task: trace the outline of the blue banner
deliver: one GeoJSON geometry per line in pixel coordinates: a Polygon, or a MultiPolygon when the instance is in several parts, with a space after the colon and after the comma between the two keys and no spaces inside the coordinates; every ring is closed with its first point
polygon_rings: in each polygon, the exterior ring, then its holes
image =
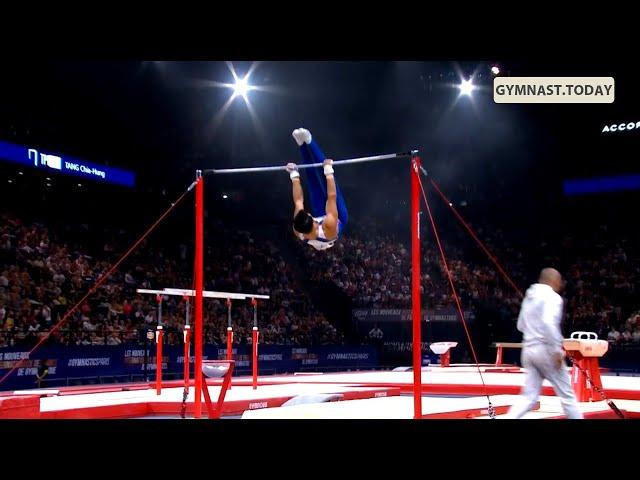
{"type": "MultiPolygon", "coordinates": [[[[412,309],[388,308],[359,308],[352,310],[352,316],[358,323],[406,323],[410,324],[412,320],[412,309]]],[[[450,308],[444,308],[436,310],[422,309],[421,313],[423,322],[446,322],[455,323],[459,321],[459,316],[458,311],[452,307],[450,308]]],[[[473,312],[468,310],[463,312],[466,319],[473,320],[475,316],[473,312]]]]}
{"type": "Polygon", "coordinates": [[[83,160],[44,152],[36,148],[21,146],[0,140],[0,159],[51,172],[56,172],[69,175],[73,175],[100,182],[122,185],[128,187],[133,187],[135,180],[134,173],[122,169],[100,165],[83,160]]]}
{"type": "MultiPolygon", "coordinates": [[[[27,360],[0,386],[0,390],[36,388],[36,376],[41,360],[46,359],[49,372],[47,386],[52,388],[87,383],[111,383],[118,379],[122,381],[142,381],[145,374],[145,354],[147,373],[151,381],[155,378],[156,363],[155,344],[148,351],[137,345],[111,346],[43,347],[32,358],[27,360]]],[[[370,347],[336,347],[330,346],[308,347],[263,345],[259,347],[259,374],[288,373],[318,369],[329,369],[333,370],[376,367],[378,363],[377,349],[370,347]]],[[[169,379],[182,378],[184,363],[184,350],[182,346],[164,346],[163,351],[163,371],[169,379]]],[[[28,357],[28,347],[0,348],[0,377],[4,375],[22,359],[28,357]]],[[[232,349],[238,375],[248,375],[251,371],[251,346],[239,346],[232,349]]],[[[226,346],[204,345],[203,359],[216,360],[226,359],[226,346]]],[[[189,362],[195,361],[193,355],[189,362]]]]}
{"type": "MultiPolygon", "coordinates": [[[[361,338],[365,338],[376,324],[382,330],[384,341],[398,342],[411,340],[413,335],[412,318],[412,311],[408,309],[396,309],[392,308],[374,309],[361,308],[352,310],[352,317],[354,329],[361,338]]],[[[430,340],[435,341],[435,339],[457,340],[456,336],[451,336],[462,325],[456,308],[443,308],[435,310],[422,310],[423,334],[423,340],[430,340]],[[430,338],[426,335],[432,334],[430,338]]],[[[468,325],[474,324],[475,316],[473,311],[468,310],[463,312],[468,325]]]]}
{"type": "Polygon", "coordinates": [[[590,194],[614,192],[636,190],[640,190],[640,175],[622,175],[616,176],[566,180],[562,183],[565,196],[585,195],[590,194]]]}

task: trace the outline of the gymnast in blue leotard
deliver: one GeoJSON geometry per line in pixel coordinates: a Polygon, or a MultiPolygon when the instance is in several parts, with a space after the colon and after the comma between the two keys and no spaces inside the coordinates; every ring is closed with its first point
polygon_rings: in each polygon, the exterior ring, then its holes
{"type": "Polygon", "coordinates": [[[323,167],[308,168],[304,169],[310,200],[311,211],[305,209],[303,192],[300,179],[300,174],[296,164],[291,163],[286,166],[292,182],[294,209],[293,231],[297,238],[318,250],[325,250],[333,246],[339,238],[347,223],[348,217],[345,201],[335,180],[332,160],[326,158],[318,146],[313,140],[310,132],[305,129],[295,129],[292,134],[300,148],[303,164],[323,163],[323,167]],[[321,174],[321,168],[324,174],[324,180],[321,174]]]}

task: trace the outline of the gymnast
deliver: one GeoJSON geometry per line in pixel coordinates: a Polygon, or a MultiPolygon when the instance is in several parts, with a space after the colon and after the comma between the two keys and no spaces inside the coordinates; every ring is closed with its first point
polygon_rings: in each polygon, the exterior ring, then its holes
{"type": "Polygon", "coordinates": [[[332,247],[339,238],[347,223],[348,215],[344,199],[334,177],[333,161],[326,158],[308,130],[300,128],[293,131],[292,135],[300,148],[303,164],[323,163],[324,179],[322,178],[318,167],[305,169],[305,178],[310,199],[311,211],[305,209],[304,198],[298,166],[292,162],[286,165],[291,178],[294,207],[293,231],[296,237],[318,250],[325,250],[332,247]]]}

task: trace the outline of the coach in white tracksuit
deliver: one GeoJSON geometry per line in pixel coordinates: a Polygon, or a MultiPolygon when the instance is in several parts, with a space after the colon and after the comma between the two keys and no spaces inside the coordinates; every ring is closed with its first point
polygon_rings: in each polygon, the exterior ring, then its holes
{"type": "Polygon", "coordinates": [[[563,310],[563,298],[557,293],[562,290],[563,282],[562,277],[556,269],[546,268],[541,273],[538,283],[531,285],[526,293],[517,322],[517,329],[523,333],[522,364],[525,370],[525,383],[520,397],[508,412],[507,418],[520,418],[532,408],[538,400],[544,378],[550,382],[561,401],[566,417],[570,419],[579,419],[584,418],[578,407],[577,402],[564,361],[565,355],[562,344],[563,338],[560,327],[563,310]]]}

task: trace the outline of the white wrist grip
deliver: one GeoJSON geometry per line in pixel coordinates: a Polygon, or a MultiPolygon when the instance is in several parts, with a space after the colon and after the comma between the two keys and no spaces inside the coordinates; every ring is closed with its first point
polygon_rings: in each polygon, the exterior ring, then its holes
{"type": "Polygon", "coordinates": [[[334,170],[332,165],[324,165],[324,172],[325,176],[329,175],[334,174],[334,170]]]}

